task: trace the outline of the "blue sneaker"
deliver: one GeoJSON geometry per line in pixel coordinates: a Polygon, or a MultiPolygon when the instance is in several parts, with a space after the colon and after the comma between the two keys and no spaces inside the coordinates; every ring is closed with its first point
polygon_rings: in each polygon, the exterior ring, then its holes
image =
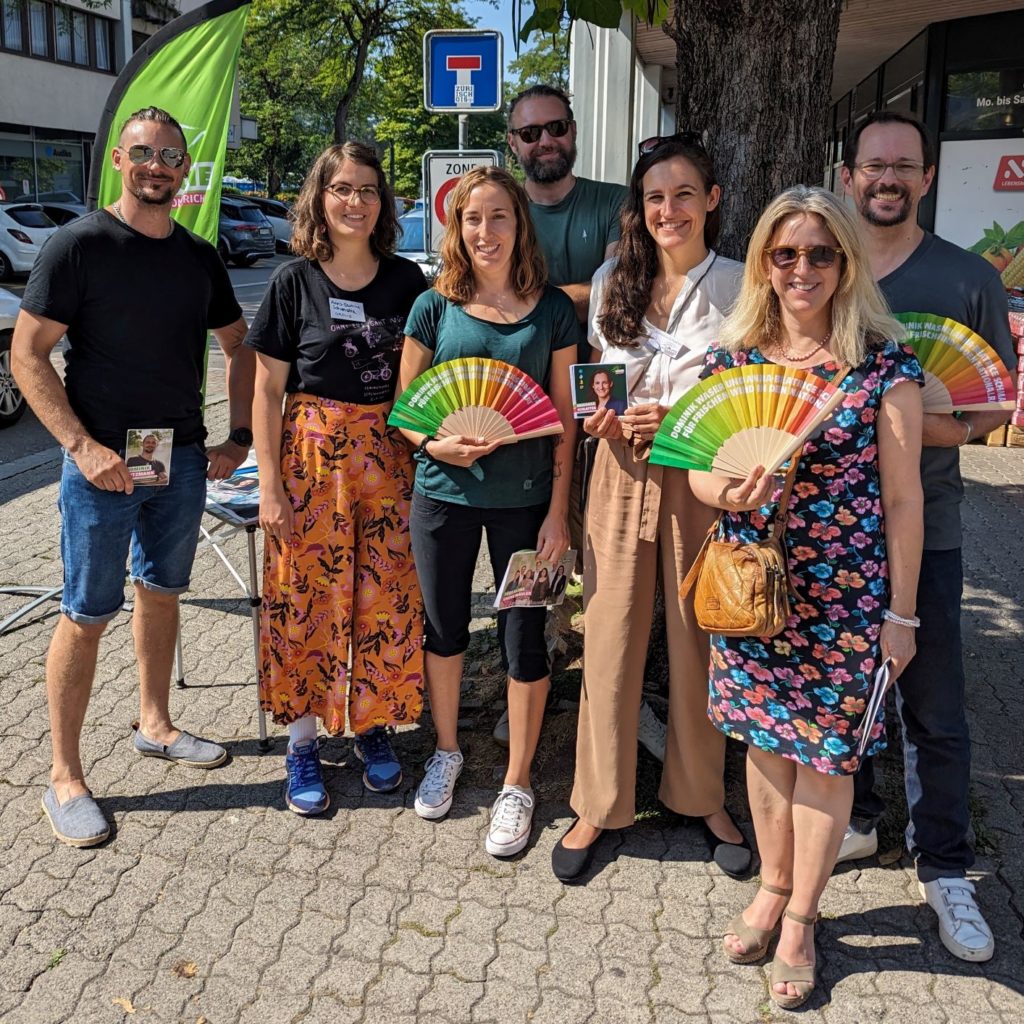
{"type": "Polygon", "coordinates": [[[287,776],[285,786],[285,800],[288,808],[297,814],[306,816],[322,813],[329,805],[330,800],[323,783],[322,771],[318,753],[318,741],[312,740],[306,743],[295,745],[286,756],[287,776]]]}
{"type": "Polygon", "coordinates": [[[393,791],[401,784],[403,776],[401,766],[391,746],[386,729],[382,727],[375,727],[364,734],[355,736],[354,749],[356,754],[366,766],[363,776],[364,785],[371,791],[381,793],[393,791]]]}

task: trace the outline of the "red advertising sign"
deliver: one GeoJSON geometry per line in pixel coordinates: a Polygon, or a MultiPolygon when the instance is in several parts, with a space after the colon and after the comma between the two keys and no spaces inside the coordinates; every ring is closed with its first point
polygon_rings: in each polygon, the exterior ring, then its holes
{"type": "Polygon", "coordinates": [[[994,191],[1011,190],[1024,190],[1024,154],[1020,155],[1005,155],[1000,159],[993,187],[994,191]]]}

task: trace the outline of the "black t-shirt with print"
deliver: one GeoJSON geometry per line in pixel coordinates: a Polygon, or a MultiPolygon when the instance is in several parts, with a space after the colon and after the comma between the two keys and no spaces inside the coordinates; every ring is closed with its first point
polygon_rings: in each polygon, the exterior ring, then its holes
{"type": "Polygon", "coordinates": [[[70,406],[93,438],[114,450],[124,450],[128,429],[172,428],[174,446],[203,441],[202,390],[208,330],[227,326],[242,317],[226,270],[212,245],[176,224],[168,238],[153,239],[125,225],[105,210],[97,210],[64,226],[47,242],[36,262],[22,298],[22,309],[67,326],[65,388],[70,406]]]}
{"type": "Polygon", "coordinates": [[[401,257],[381,258],[376,276],[368,285],[356,291],[345,291],[333,283],[315,260],[295,259],[281,266],[275,274],[246,339],[246,344],[264,354],[290,364],[286,390],[354,404],[373,405],[394,399],[405,320],[415,300],[428,286],[418,265],[401,257]]]}

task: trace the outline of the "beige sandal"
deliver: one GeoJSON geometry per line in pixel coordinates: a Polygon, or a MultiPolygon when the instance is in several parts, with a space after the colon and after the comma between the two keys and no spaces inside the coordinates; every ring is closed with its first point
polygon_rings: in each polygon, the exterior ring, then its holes
{"type": "MultiPolygon", "coordinates": [[[[747,924],[741,913],[733,918],[728,927],[727,934],[734,934],[743,944],[744,950],[741,954],[730,948],[723,937],[723,950],[727,958],[734,964],[752,964],[763,958],[767,953],[771,941],[779,929],[779,923],[768,929],[755,928],[747,924]]],[[[789,897],[793,890],[776,887],[762,883],[761,888],[772,894],[789,897]]]]}
{"type": "MultiPolygon", "coordinates": [[[[816,985],[816,965],[790,965],[776,954],[771,965],[769,990],[771,998],[779,1007],[789,1010],[798,1008],[809,999],[816,985]],[[792,996],[776,993],[775,984],[792,984],[797,990],[797,994],[792,996]]],[[[818,917],[807,917],[791,911],[787,908],[783,913],[793,920],[806,926],[814,926],[817,922],[818,917]]]]}

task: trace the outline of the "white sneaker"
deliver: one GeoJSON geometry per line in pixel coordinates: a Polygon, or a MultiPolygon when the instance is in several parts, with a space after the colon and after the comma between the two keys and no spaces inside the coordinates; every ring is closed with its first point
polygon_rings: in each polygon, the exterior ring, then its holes
{"type": "Polygon", "coordinates": [[[512,856],[522,850],[529,840],[535,801],[532,791],[518,786],[505,785],[492,806],[490,826],[485,843],[485,850],[493,856],[500,857],[512,856]]]}
{"type": "Polygon", "coordinates": [[[648,702],[644,699],[641,704],[639,720],[638,740],[658,762],[664,763],[667,731],[667,725],[660,720],[648,702]]]}
{"type": "Polygon", "coordinates": [[[877,852],[878,846],[877,830],[873,828],[867,833],[861,832],[852,825],[848,825],[836,859],[836,864],[872,856],[877,852]]]}
{"type": "Polygon", "coordinates": [[[435,819],[443,817],[449,810],[453,801],[455,783],[463,768],[464,760],[460,751],[448,752],[436,750],[426,763],[426,772],[418,788],[414,804],[415,811],[421,817],[427,819],[435,819]]]}
{"type": "Polygon", "coordinates": [[[953,955],[963,960],[977,962],[990,960],[994,953],[994,937],[975,900],[975,888],[973,883],[963,878],[939,878],[930,882],[919,882],[920,893],[938,916],[940,937],[943,944],[953,955]]]}
{"type": "Polygon", "coordinates": [[[492,733],[493,738],[498,745],[508,750],[510,744],[509,721],[509,713],[507,707],[497,722],[492,733]]]}

